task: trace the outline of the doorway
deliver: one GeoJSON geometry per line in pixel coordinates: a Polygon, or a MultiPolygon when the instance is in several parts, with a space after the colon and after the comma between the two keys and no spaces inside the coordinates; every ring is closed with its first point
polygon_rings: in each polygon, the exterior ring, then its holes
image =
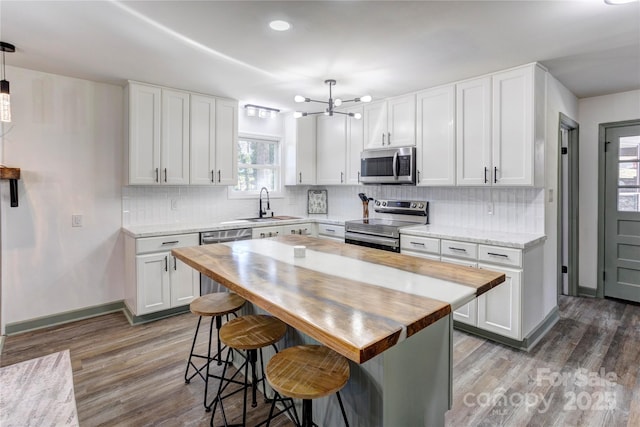
{"type": "Polygon", "coordinates": [[[558,267],[558,295],[569,295],[578,296],[578,256],[579,194],[578,189],[579,167],[579,124],[560,112],[559,129],[558,194],[558,252],[560,261],[558,267]]]}
{"type": "Polygon", "coordinates": [[[601,146],[600,163],[599,262],[602,268],[602,276],[599,281],[599,293],[606,297],[611,297],[631,301],[640,302],[640,126],[640,120],[600,124],[600,140],[601,146]]]}

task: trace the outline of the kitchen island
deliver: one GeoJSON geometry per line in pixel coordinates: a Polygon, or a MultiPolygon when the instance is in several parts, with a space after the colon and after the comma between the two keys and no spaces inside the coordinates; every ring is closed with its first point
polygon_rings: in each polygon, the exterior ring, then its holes
{"type": "MultiPolygon", "coordinates": [[[[182,248],[171,251],[177,258],[247,299],[257,307],[279,318],[295,329],[287,335],[285,345],[313,342],[324,344],[351,360],[351,378],[343,392],[348,416],[354,426],[444,425],[444,414],[451,406],[452,311],[504,281],[504,274],[458,266],[367,248],[303,236],[290,236],[281,238],[241,241],[224,244],[182,248]],[[306,257],[294,257],[294,245],[306,245],[306,257]]],[[[323,399],[313,404],[318,424],[334,425],[339,414],[332,399],[323,399]]]]}

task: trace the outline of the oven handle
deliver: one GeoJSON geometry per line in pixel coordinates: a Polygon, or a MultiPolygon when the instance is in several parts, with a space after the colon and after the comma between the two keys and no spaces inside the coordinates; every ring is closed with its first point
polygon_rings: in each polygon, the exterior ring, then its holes
{"type": "Polygon", "coordinates": [[[377,244],[391,247],[395,248],[399,246],[399,239],[388,238],[359,233],[345,232],[345,240],[352,240],[365,242],[377,244]]]}

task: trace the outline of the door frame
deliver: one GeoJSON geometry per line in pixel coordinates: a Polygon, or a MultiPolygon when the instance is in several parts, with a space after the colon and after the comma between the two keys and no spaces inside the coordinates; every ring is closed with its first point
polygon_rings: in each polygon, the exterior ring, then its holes
{"type": "Polygon", "coordinates": [[[568,205],[568,218],[574,218],[568,230],[568,253],[569,259],[567,263],[569,278],[568,294],[572,296],[578,296],[580,291],[579,286],[579,123],[560,112],[558,128],[558,150],[557,217],[557,257],[559,261],[557,267],[557,279],[558,297],[562,295],[563,285],[563,275],[562,270],[563,262],[563,220],[562,211],[564,198],[568,196],[564,194],[562,181],[563,177],[562,142],[562,129],[566,129],[568,133],[568,180],[569,196],[568,205]]]}
{"type": "Polygon", "coordinates": [[[605,269],[604,248],[605,226],[605,182],[606,150],[607,142],[605,136],[608,129],[638,125],[640,125],[640,119],[603,123],[599,124],[598,149],[598,227],[597,254],[597,283],[596,296],[599,298],[604,298],[604,273],[605,269]]]}

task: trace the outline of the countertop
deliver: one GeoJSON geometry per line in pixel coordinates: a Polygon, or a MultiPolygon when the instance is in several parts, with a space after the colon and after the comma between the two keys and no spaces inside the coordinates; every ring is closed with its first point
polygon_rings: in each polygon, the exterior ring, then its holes
{"type": "MultiPolygon", "coordinates": [[[[249,228],[307,223],[318,223],[338,225],[344,225],[345,219],[334,217],[321,218],[317,217],[301,217],[301,218],[254,222],[239,220],[232,220],[220,222],[196,223],[178,223],[123,227],[123,232],[133,238],[155,237],[160,236],[230,229],[249,228]]],[[[407,234],[419,236],[457,240],[492,245],[525,249],[537,245],[545,240],[546,236],[542,234],[514,233],[460,228],[443,226],[421,224],[419,225],[401,228],[401,234],[407,234]]]]}
{"type": "Polygon", "coordinates": [[[297,329],[357,363],[363,363],[421,330],[505,280],[505,274],[459,266],[306,236],[285,236],[272,239],[259,239],[175,249],[171,253],[182,261],[297,329]],[[294,258],[293,245],[306,245],[306,257],[294,258]]]}
{"type": "Polygon", "coordinates": [[[545,241],[547,236],[540,234],[516,233],[469,229],[458,227],[448,227],[432,225],[417,225],[415,226],[403,227],[400,234],[406,234],[427,237],[457,240],[483,244],[524,249],[534,246],[545,241]]]}

